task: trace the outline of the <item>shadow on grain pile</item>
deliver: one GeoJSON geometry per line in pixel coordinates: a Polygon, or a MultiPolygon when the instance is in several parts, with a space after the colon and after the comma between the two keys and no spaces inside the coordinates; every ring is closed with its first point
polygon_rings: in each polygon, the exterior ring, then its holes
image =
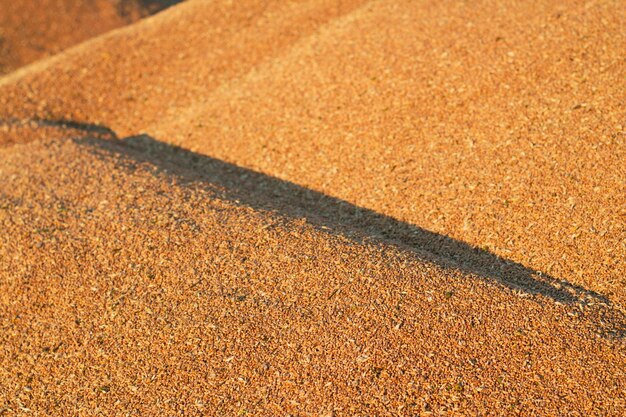
{"type": "Polygon", "coordinates": [[[118,0],[117,6],[118,12],[121,16],[128,16],[134,5],[138,5],[145,11],[149,14],[156,13],[183,1],[185,0],[135,0],[137,1],[129,0],[118,0]]]}
{"type": "MultiPolygon", "coordinates": [[[[543,296],[565,305],[597,306],[590,311],[591,319],[598,324],[604,336],[621,338],[626,337],[626,319],[619,309],[610,308],[612,303],[603,295],[501,257],[489,251],[419,227],[281,179],[264,174],[162,142],[145,134],[121,138],[109,127],[72,121],[31,119],[27,123],[31,126],[62,128],[77,143],[120,155],[122,160],[130,161],[130,166],[146,163],[155,167],[155,173],[163,173],[176,178],[178,183],[199,183],[217,187],[220,198],[257,209],[274,212],[287,219],[304,219],[311,225],[328,233],[338,234],[358,243],[389,242],[416,254],[425,261],[434,263],[444,268],[460,271],[488,281],[494,282],[524,294],[543,296]]],[[[3,122],[12,124],[25,122],[13,120],[3,122]]]]}

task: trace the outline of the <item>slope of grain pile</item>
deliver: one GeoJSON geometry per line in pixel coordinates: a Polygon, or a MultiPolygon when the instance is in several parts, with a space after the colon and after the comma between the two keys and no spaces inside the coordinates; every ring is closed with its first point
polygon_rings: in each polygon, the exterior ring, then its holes
{"type": "Polygon", "coordinates": [[[0,74],[8,73],[35,60],[52,55],[71,46],[110,30],[130,23],[176,2],[175,0],[60,0],[16,1],[4,0],[0,6],[0,74]]]}

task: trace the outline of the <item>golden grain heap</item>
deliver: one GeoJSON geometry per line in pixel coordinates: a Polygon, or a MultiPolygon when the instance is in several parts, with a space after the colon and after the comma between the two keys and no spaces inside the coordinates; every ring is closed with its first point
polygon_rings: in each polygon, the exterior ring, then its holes
{"type": "Polygon", "coordinates": [[[190,0],[0,77],[0,415],[291,415],[295,416],[446,415],[624,415],[626,411],[626,30],[624,1],[440,1],[416,0],[329,1],[190,0]]]}

